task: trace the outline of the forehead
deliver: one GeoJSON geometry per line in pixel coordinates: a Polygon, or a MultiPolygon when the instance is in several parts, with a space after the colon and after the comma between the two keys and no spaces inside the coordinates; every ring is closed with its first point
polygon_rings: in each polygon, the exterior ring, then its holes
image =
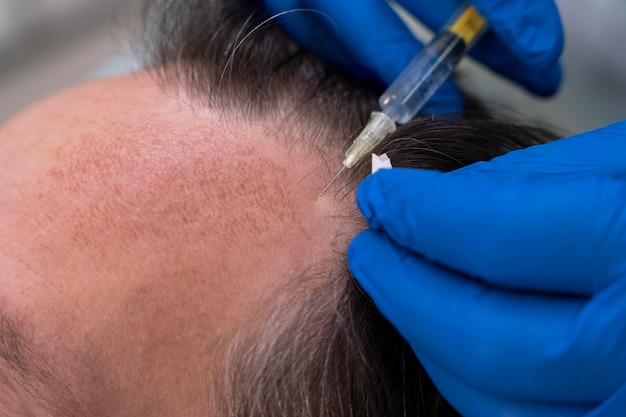
{"type": "Polygon", "coordinates": [[[273,138],[271,123],[243,123],[227,114],[192,105],[185,97],[165,93],[152,79],[144,74],[97,82],[54,97],[28,110],[0,131],[0,211],[0,251],[10,258],[27,260],[28,268],[57,287],[77,291],[82,287],[67,276],[82,276],[88,268],[94,279],[100,278],[104,291],[114,291],[122,277],[134,276],[176,267],[202,270],[220,268],[237,274],[266,263],[268,268],[286,267],[310,252],[326,248],[334,233],[327,221],[335,209],[329,201],[317,203],[313,199],[329,176],[321,161],[301,146],[288,146],[273,138]]]}

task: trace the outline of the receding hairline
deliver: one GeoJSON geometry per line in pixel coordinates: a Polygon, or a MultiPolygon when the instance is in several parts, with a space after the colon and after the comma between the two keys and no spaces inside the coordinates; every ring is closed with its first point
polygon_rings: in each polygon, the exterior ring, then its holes
{"type": "Polygon", "coordinates": [[[318,57],[313,55],[290,38],[265,11],[261,1],[234,0],[226,2],[206,0],[191,0],[182,3],[176,0],[143,0],[143,29],[137,45],[146,69],[155,71],[164,85],[182,87],[190,97],[199,103],[212,106],[221,110],[234,109],[243,119],[256,120],[260,117],[271,120],[278,120],[280,129],[285,128],[318,144],[338,146],[342,149],[348,145],[352,136],[364,125],[370,112],[376,108],[377,96],[370,85],[345,76],[318,57]]]}

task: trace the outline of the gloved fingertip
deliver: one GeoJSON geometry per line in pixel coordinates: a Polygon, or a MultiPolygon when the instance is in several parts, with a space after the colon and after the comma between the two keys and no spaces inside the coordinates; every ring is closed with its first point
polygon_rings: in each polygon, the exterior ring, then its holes
{"type": "Polygon", "coordinates": [[[546,25],[539,22],[535,24],[528,23],[527,27],[535,27],[535,31],[529,29],[524,33],[528,36],[521,36],[516,39],[517,43],[516,54],[526,65],[539,71],[544,71],[554,66],[558,61],[563,51],[565,42],[564,34],[558,15],[551,24],[546,25]]]}
{"type": "Polygon", "coordinates": [[[357,206],[358,206],[363,215],[371,226],[375,215],[376,210],[375,207],[376,203],[382,199],[380,187],[376,173],[365,178],[360,184],[357,190],[356,197],[357,206]]]}
{"type": "Polygon", "coordinates": [[[527,89],[532,93],[538,96],[547,98],[555,95],[560,88],[563,76],[561,64],[557,62],[551,67],[543,71],[533,71],[529,69],[523,70],[517,70],[514,72],[509,73],[510,78],[516,81],[527,89]]]}
{"type": "Polygon", "coordinates": [[[405,254],[405,249],[396,246],[384,232],[368,229],[358,234],[351,242],[348,249],[348,264],[353,274],[359,282],[367,281],[370,276],[379,278],[385,275],[389,264],[395,265],[405,254]]]}
{"type": "Polygon", "coordinates": [[[558,61],[557,63],[546,71],[536,77],[538,82],[533,87],[533,92],[542,97],[550,97],[556,94],[561,86],[563,75],[562,67],[558,61]]]}
{"type": "Polygon", "coordinates": [[[351,242],[348,248],[348,261],[349,265],[357,265],[361,259],[368,256],[368,251],[371,246],[372,240],[373,238],[372,233],[378,233],[371,230],[365,230],[357,235],[351,242]]]}
{"type": "Polygon", "coordinates": [[[358,187],[356,195],[357,204],[372,229],[386,229],[385,224],[390,222],[395,223],[401,213],[406,212],[405,207],[414,195],[417,189],[429,183],[436,171],[405,168],[395,168],[388,170],[381,170],[376,173],[365,178],[358,187]]]}

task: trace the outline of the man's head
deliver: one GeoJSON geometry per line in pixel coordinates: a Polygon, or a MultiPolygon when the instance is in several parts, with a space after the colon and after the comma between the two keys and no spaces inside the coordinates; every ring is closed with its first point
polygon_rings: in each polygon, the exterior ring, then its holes
{"type": "MultiPolygon", "coordinates": [[[[145,3],[145,37],[151,63],[146,71],[79,87],[49,99],[25,111],[0,131],[0,414],[34,416],[210,416],[220,412],[235,415],[365,415],[436,408],[438,399],[407,347],[350,280],[343,257],[349,240],[363,225],[352,199],[353,184],[368,170],[363,165],[317,203],[314,198],[340,165],[342,153],[375,105],[376,89],[351,82],[299,47],[272,24],[261,24],[267,17],[253,1],[165,0],[145,3]]],[[[478,113],[461,119],[421,119],[400,130],[383,145],[396,164],[448,170],[533,142],[534,136],[478,113]]]]}

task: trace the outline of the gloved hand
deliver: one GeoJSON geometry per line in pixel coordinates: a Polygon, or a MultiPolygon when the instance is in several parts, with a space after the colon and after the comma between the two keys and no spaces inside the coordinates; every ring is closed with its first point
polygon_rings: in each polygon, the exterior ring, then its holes
{"type": "Polygon", "coordinates": [[[407,339],[441,392],[465,416],[626,416],[626,120],[599,130],[518,151],[449,173],[404,169],[383,170],[367,178],[359,187],[356,201],[372,227],[354,239],[349,251],[349,266],[357,279],[383,313],[407,339]]]}
{"type": "MultiPolygon", "coordinates": [[[[387,86],[395,79],[422,47],[390,7],[386,0],[262,0],[270,14],[282,14],[278,19],[292,36],[305,47],[350,71],[354,75],[371,75],[387,86]]],[[[561,71],[558,60],[563,48],[563,33],[558,11],[553,0],[504,1],[500,0],[473,0],[472,4],[485,16],[491,29],[472,50],[472,55],[497,72],[515,81],[536,94],[547,96],[554,94],[560,85],[561,71]]],[[[462,0],[396,0],[407,10],[436,32],[452,17],[462,4],[462,0]]],[[[463,98],[452,82],[448,80],[431,101],[431,104],[460,104],[463,98]]]]}

